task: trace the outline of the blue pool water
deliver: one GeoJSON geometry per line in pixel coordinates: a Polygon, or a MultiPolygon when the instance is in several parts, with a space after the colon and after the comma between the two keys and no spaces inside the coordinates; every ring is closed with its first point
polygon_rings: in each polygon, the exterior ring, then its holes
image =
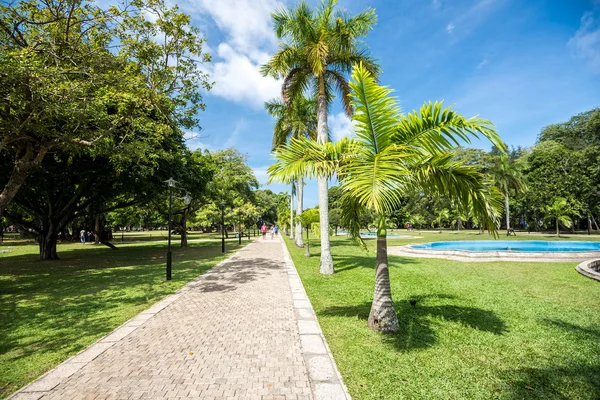
{"type": "Polygon", "coordinates": [[[575,252],[600,251],[600,242],[590,242],[582,241],[578,242],[556,241],[506,241],[490,240],[488,241],[459,241],[437,242],[424,244],[412,245],[411,247],[417,249],[440,250],[485,251],[504,251],[527,252],[575,252]]]}

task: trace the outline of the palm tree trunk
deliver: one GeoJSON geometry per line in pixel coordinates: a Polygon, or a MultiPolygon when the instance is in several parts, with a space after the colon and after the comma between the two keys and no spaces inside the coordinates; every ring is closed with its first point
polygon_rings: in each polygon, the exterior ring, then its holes
{"type": "Polygon", "coordinates": [[[293,219],[294,221],[293,214],[293,208],[294,188],[294,183],[292,183],[292,186],[290,198],[290,234],[289,236],[292,241],[294,238],[294,226],[293,219]]]}
{"type": "Polygon", "coordinates": [[[388,264],[386,231],[384,223],[382,222],[383,218],[380,218],[377,236],[376,265],[376,277],[374,293],[374,297],[368,320],[368,324],[369,328],[380,332],[387,333],[396,332],[399,328],[399,324],[395,310],[393,305],[390,282],[388,264]]]}
{"type": "Polygon", "coordinates": [[[506,219],[506,223],[507,235],[510,230],[510,220],[509,201],[509,197],[507,192],[505,195],[505,201],[506,219]]]}
{"type": "Polygon", "coordinates": [[[559,229],[559,219],[557,215],[556,220],[556,234],[558,238],[560,236],[559,229]]]}
{"type": "Polygon", "coordinates": [[[296,181],[297,186],[296,191],[296,233],[295,242],[297,246],[301,248],[304,247],[303,235],[302,228],[301,220],[301,216],[303,209],[303,178],[301,177],[296,181]]]}
{"type": "MultiPolygon", "coordinates": [[[[318,188],[318,196],[320,220],[320,233],[321,247],[320,270],[320,274],[334,274],[334,265],[330,250],[329,226],[328,203],[328,186],[327,177],[321,176],[317,176],[318,188]]],[[[317,101],[317,115],[318,119],[317,132],[317,142],[322,144],[328,142],[327,111],[327,101],[325,93],[324,78],[320,76],[319,83],[319,95],[317,101]]]]}

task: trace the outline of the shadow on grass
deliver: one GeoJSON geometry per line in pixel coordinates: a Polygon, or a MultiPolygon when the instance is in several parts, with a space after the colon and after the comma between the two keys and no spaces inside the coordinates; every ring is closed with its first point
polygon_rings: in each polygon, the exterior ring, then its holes
{"type": "MultiPolygon", "coordinates": [[[[437,335],[433,325],[435,319],[439,320],[456,322],[474,329],[497,335],[501,335],[507,332],[507,326],[494,312],[478,308],[453,305],[443,305],[429,306],[422,303],[429,298],[446,299],[454,299],[451,295],[440,294],[436,295],[410,297],[417,302],[414,307],[406,300],[393,302],[398,315],[400,329],[396,334],[382,335],[382,340],[394,346],[396,350],[405,352],[414,350],[423,349],[433,346],[437,340],[437,335]]],[[[370,301],[359,305],[331,307],[317,313],[321,316],[341,316],[357,318],[367,321],[371,306],[370,301]]]]}
{"type": "MultiPolygon", "coordinates": [[[[358,268],[362,268],[375,269],[376,259],[374,251],[373,253],[365,253],[365,255],[354,255],[350,256],[338,255],[334,256],[336,274],[339,273],[352,270],[358,268]]],[[[394,260],[390,259],[389,264],[390,268],[400,267],[407,264],[415,264],[419,262],[417,259],[405,257],[402,258],[398,257],[394,257],[394,260]]]]}
{"type": "Polygon", "coordinates": [[[582,336],[587,336],[591,339],[593,339],[600,343],[600,329],[592,329],[584,327],[574,324],[559,320],[547,319],[543,319],[542,322],[549,325],[565,330],[573,335],[582,336]]]}
{"type": "Polygon", "coordinates": [[[523,368],[506,372],[502,378],[508,387],[502,398],[518,400],[525,399],[552,399],[569,400],[574,398],[573,393],[586,394],[580,399],[600,399],[600,365],[581,364],[583,365],[571,365],[567,367],[543,368],[523,368]]]}

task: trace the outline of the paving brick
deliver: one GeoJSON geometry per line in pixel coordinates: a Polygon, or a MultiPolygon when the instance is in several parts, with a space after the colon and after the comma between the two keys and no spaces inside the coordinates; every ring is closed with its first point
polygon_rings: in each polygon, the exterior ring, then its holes
{"type": "MultiPolygon", "coordinates": [[[[309,377],[303,355],[294,303],[310,309],[310,302],[301,299],[304,289],[292,291],[280,241],[259,239],[229,259],[204,274],[175,294],[164,299],[128,322],[124,326],[73,359],[77,362],[88,362],[85,366],[66,377],[59,383],[47,381],[47,386],[38,386],[46,390],[43,399],[129,399],[148,398],[189,399],[194,398],[213,399],[286,399],[311,398],[309,377]]],[[[315,331],[316,322],[304,320],[299,326],[308,333],[315,331]]],[[[38,398],[32,392],[20,394],[16,399],[38,398]]],[[[292,277],[295,289],[302,288],[297,277],[292,277]]],[[[314,342],[311,349],[316,349],[314,342]]]]}

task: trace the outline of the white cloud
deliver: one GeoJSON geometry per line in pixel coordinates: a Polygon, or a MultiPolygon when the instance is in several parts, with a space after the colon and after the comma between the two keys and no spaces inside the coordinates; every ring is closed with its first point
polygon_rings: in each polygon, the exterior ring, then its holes
{"type": "Polygon", "coordinates": [[[215,83],[210,93],[229,100],[247,104],[254,108],[258,109],[264,107],[264,102],[279,95],[281,91],[281,83],[273,78],[269,77],[263,77],[259,70],[260,66],[258,63],[254,62],[248,57],[236,51],[228,43],[221,43],[218,47],[218,56],[222,59],[205,68],[215,83]]]}
{"type": "Polygon", "coordinates": [[[489,64],[489,62],[488,58],[484,58],[477,66],[478,71],[479,70],[481,69],[488,64],[489,64]]]}
{"type": "Polygon", "coordinates": [[[569,40],[568,45],[574,52],[579,57],[588,61],[589,63],[595,70],[600,71],[600,16],[588,11],[581,17],[581,25],[573,37],[569,40]]]}
{"type": "Polygon", "coordinates": [[[224,145],[224,148],[236,147],[238,139],[241,133],[245,130],[246,124],[244,119],[239,119],[241,120],[238,120],[232,133],[227,140],[224,145]]]}
{"type": "Polygon", "coordinates": [[[251,55],[254,49],[266,46],[274,46],[277,40],[272,29],[270,14],[276,9],[283,6],[281,2],[273,0],[187,0],[180,6],[190,13],[198,13],[210,16],[218,27],[227,37],[227,42],[238,51],[251,55]]]}
{"type": "Polygon", "coordinates": [[[344,137],[352,136],[354,133],[353,125],[350,119],[342,112],[329,116],[328,121],[328,126],[331,134],[332,140],[336,141],[344,137]]]}
{"type": "Polygon", "coordinates": [[[467,10],[461,10],[460,14],[447,25],[446,30],[449,34],[453,34],[454,40],[459,40],[460,37],[464,37],[468,35],[486,20],[499,7],[505,6],[509,3],[495,0],[480,0],[467,10]]]}
{"type": "Polygon", "coordinates": [[[213,63],[204,65],[201,68],[210,75],[215,84],[209,93],[257,109],[262,108],[265,101],[278,96],[281,89],[281,82],[269,77],[263,77],[260,71],[260,66],[267,61],[276,48],[277,40],[272,28],[270,13],[283,4],[276,0],[184,0],[177,3],[182,10],[198,18],[210,18],[218,28],[225,40],[217,44],[212,43],[212,38],[220,36],[214,32],[207,32],[208,41],[216,51],[212,51],[213,63]]]}
{"type": "Polygon", "coordinates": [[[253,171],[256,178],[261,185],[265,185],[267,182],[268,178],[268,174],[267,169],[268,171],[269,166],[259,166],[261,167],[257,167],[253,168],[253,171]]]}

